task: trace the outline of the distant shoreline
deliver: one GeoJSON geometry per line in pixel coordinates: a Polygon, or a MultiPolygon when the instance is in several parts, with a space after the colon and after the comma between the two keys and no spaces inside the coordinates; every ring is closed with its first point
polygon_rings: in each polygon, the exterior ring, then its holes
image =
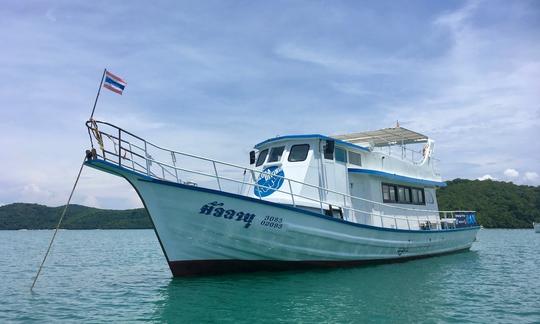
{"type": "MultiPolygon", "coordinates": [[[[150,230],[152,231],[155,229],[151,228],[117,228],[101,229],[95,228],[97,229],[68,229],[62,228],[58,230],[61,231],[112,231],[133,230],[137,230],[146,231],[150,230]]],[[[22,231],[54,231],[54,227],[49,229],[0,229],[0,231],[8,232],[9,231],[13,232],[22,231]]],[[[526,230],[533,230],[533,228],[481,228],[481,230],[517,230],[521,231],[526,230]]]]}
{"type": "MultiPolygon", "coordinates": [[[[110,210],[94,208],[80,205],[70,205],[61,226],[61,229],[78,230],[132,229],[153,229],[151,221],[145,209],[115,210],[110,210]]],[[[52,207],[36,204],[20,203],[16,203],[0,207],[0,230],[44,230],[56,228],[61,213],[64,206],[52,207]]]]}

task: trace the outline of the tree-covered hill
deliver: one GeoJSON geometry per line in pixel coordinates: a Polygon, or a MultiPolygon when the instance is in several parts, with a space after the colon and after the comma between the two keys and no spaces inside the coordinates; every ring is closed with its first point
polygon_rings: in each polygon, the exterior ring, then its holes
{"type": "MultiPolygon", "coordinates": [[[[533,221],[540,222],[540,187],[517,185],[507,182],[456,179],[448,182],[448,186],[437,191],[440,210],[474,210],[478,212],[477,218],[480,224],[487,228],[530,228],[533,221]]],[[[145,209],[119,210],[107,210],[87,207],[79,205],[70,205],[61,228],[70,229],[140,229],[153,227],[145,209]]],[[[8,230],[25,229],[50,229],[55,227],[63,207],[49,207],[36,204],[16,203],[0,207],[0,229],[8,230]]]]}
{"type": "Polygon", "coordinates": [[[516,185],[510,182],[506,182],[487,180],[482,181],[474,180],[455,179],[447,182],[447,187],[438,190],[439,210],[473,210],[477,211],[477,218],[480,224],[487,228],[531,228],[533,221],[540,222],[540,187],[536,187],[521,185],[516,185]]]}
{"type": "MultiPolygon", "coordinates": [[[[151,222],[145,209],[117,210],[107,210],[94,208],[78,205],[70,205],[60,228],[69,229],[133,229],[152,228],[151,222]]],[[[55,228],[64,206],[56,207],[49,207],[37,204],[16,203],[0,207],[0,229],[8,230],[23,229],[48,229],[55,228]]]]}

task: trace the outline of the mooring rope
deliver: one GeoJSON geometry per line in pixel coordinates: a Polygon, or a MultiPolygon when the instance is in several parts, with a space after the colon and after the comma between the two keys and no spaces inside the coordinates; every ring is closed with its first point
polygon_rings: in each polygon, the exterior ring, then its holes
{"type": "Polygon", "coordinates": [[[44,264],[48,256],[55,238],[62,222],[67,210],[75,190],[78,182],[80,178],[86,157],[85,158],[82,163],[80,168],[76,179],[66,204],[64,207],[63,211],[56,227],[53,235],[49,244],[48,248],[42,261],[40,265],[31,287],[32,291],[40,274],[44,264]]]}

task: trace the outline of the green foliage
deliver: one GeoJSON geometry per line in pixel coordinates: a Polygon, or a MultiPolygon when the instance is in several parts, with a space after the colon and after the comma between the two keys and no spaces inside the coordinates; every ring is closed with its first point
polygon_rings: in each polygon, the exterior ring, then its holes
{"type": "MultiPolygon", "coordinates": [[[[533,221],[540,222],[540,187],[517,185],[507,182],[456,179],[448,182],[448,186],[439,190],[437,194],[440,210],[476,210],[479,223],[487,228],[530,228],[533,221]]],[[[145,209],[119,210],[106,210],[76,205],[70,205],[61,227],[65,229],[137,229],[152,228],[152,223],[145,209]]],[[[64,206],[50,207],[36,204],[16,203],[0,207],[0,229],[8,230],[27,229],[50,229],[55,228],[64,206]]]]}
{"type": "Polygon", "coordinates": [[[481,181],[477,180],[456,179],[448,182],[446,187],[437,191],[439,207],[440,210],[473,210],[477,211],[477,218],[480,224],[487,228],[531,228],[533,221],[540,222],[540,187],[536,187],[521,185],[516,185],[512,183],[488,180],[481,181]]]}
{"type": "MultiPolygon", "coordinates": [[[[94,208],[78,205],[70,205],[60,228],[67,229],[134,229],[153,228],[150,219],[145,209],[119,210],[107,210],[94,208]]],[[[0,207],[0,229],[8,230],[27,229],[51,229],[55,228],[64,207],[49,207],[37,204],[16,203],[0,207]]]]}

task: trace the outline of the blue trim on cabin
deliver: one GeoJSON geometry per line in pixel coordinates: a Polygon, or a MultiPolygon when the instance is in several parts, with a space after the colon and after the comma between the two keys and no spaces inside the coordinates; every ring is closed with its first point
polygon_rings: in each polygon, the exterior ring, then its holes
{"type": "Polygon", "coordinates": [[[296,207],[264,200],[212,189],[183,184],[151,178],[146,175],[127,169],[106,161],[100,160],[93,160],[85,162],[85,164],[99,168],[100,168],[99,164],[102,164],[108,167],[119,170],[113,172],[120,174],[123,172],[140,177],[138,180],[144,182],[148,182],[198,191],[239,199],[262,204],[293,211],[335,222],[342,223],[347,225],[382,231],[400,232],[421,234],[438,233],[479,229],[481,226],[475,226],[460,228],[440,230],[408,230],[402,229],[384,228],[370,225],[355,223],[331,217],[296,207]]]}
{"type": "Polygon", "coordinates": [[[266,144],[278,141],[298,139],[308,139],[315,138],[313,139],[334,140],[337,145],[344,146],[365,151],[369,151],[369,149],[365,147],[354,144],[327,136],[319,134],[304,134],[302,135],[289,135],[281,136],[269,139],[266,140],[255,145],[254,148],[257,149],[266,144]]]}
{"type": "Polygon", "coordinates": [[[437,181],[423,179],[404,176],[390,173],[376,170],[365,169],[353,168],[348,168],[348,173],[358,173],[367,174],[384,177],[385,178],[396,181],[427,186],[446,187],[446,183],[437,181]]]}

